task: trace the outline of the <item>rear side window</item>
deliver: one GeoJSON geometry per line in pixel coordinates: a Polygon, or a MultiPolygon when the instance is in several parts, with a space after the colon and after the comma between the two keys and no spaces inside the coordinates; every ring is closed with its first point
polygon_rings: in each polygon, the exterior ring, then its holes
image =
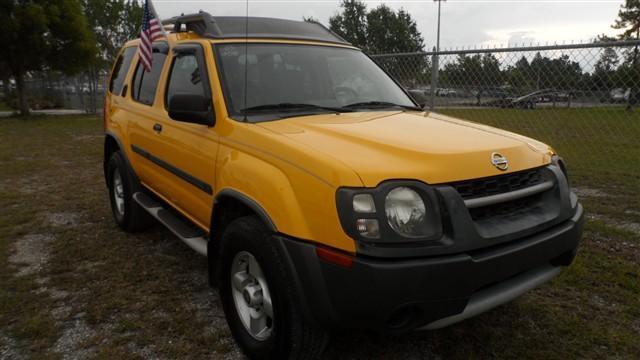
{"type": "Polygon", "coordinates": [[[167,55],[159,52],[153,52],[152,68],[150,72],[146,72],[140,61],[136,68],[132,88],[132,96],[134,100],[147,105],[152,105],[154,101],[155,96],[158,83],[163,67],[167,55]]]}
{"type": "Polygon", "coordinates": [[[136,48],[137,47],[133,46],[125,49],[121,55],[117,58],[112,74],[109,85],[109,91],[113,94],[117,95],[121,95],[122,89],[125,82],[125,78],[132,61],[134,54],[135,56],[136,48]]]}
{"type": "Polygon", "coordinates": [[[171,98],[176,94],[192,94],[205,96],[205,92],[204,85],[201,78],[201,73],[196,55],[194,54],[177,54],[173,63],[166,94],[166,103],[168,104],[171,98]]]}

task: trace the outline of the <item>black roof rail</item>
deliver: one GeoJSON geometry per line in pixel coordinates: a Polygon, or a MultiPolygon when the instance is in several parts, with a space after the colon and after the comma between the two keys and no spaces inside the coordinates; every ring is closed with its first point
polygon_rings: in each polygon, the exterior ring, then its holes
{"type": "Polygon", "coordinates": [[[318,22],[309,22],[270,18],[229,16],[215,17],[203,10],[197,13],[178,16],[161,21],[163,25],[173,25],[173,33],[192,31],[204,38],[222,39],[245,38],[285,39],[319,41],[339,44],[350,45],[347,41],[325,26],[318,22]]]}
{"type": "Polygon", "coordinates": [[[166,25],[174,24],[173,32],[192,31],[203,37],[217,38],[222,36],[222,33],[215,20],[212,15],[204,11],[200,11],[197,13],[177,16],[169,19],[163,20],[161,24],[166,25]],[[185,25],[185,30],[181,29],[183,24],[185,25]]]}

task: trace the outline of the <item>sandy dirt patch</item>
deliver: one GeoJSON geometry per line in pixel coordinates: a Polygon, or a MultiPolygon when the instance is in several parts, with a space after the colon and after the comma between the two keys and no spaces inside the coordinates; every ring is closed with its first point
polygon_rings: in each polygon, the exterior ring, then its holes
{"type": "Polygon", "coordinates": [[[51,242],[55,239],[53,235],[49,234],[30,234],[16,240],[14,252],[9,258],[9,262],[19,267],[17,274],[19,277],[36,273],[41,270],[43,266],[48,260],[50,251],[49,246],[51,242]]]}

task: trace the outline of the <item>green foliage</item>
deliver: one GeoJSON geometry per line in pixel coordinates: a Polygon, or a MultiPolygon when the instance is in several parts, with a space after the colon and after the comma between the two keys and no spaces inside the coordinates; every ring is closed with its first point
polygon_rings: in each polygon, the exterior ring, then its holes
{"type": "Polygon", "coordinates": [[[357,0],[344,0],[341,4],[342,12],[330,18],[330,29],[354,45],[370,53],[391,53],[416,52],[424,50],[424,41],[421,34],[417,29],[417,25],[408,12],[402,9],[397,12],[383,4],[368,12],[364,2],[357,0]]]}
{"type": "MultiPolygon", "coordinates": [[[[619,76],[620,72],[618,68],[620,61],[617,51],[611,47],[605,47],[594,68],[594,71],[590,79],[592,89],[612,89],[620,85],[619,76]]],[[[615,39],[602,35],[598,37],[597,41],[606,44],[607,42],[614,41],[615,39]]]]}
{"type": "Polygon", "coordinates": [[[48,0],[22,1],[2,0],[0,7],[0,46],[3,50],[0,54],[0,63],[9,68],[12,75],[23,74],[27,71],[35,71],[45,69],[59,70],[68,73],[78,72],[86,63],[86,59],[92,55],[95,49],[94,44],[79,2],[75,0],[48,0]]]}
{"type": "Polygon", "coordinates": [[[440,78],[443,85],[452,86],[458,84],[464,84],[467,86],[475,88],[488,88],[497,87],[503,84],[503,79],[504,75],[500,68],[500,62],[493,54],[489,53],[482,55],[478,54],[471,56],[459,55],[456,62],[446,64],[441,72],[440,78]]]}
{"type": "Polygon", "coordinates": [[[401,9],[396,13],[390,8],[383,4],[367,13],[367,21],[366,50],[371,53],[393,53],[416,52],[424,50],[424,42],[415,22],[407,12],[401,9]]]}
{"type": "MultiPolygon", "coordinates": [[[[620,39],[635,39],[640,40],[640,0],[626,0],[624,5],[622,5],[615,23],[612,27],[623,31],[619,36],[620,39]]],[[[628,79],[635,83],[638,81],[637,71],[633,71],[638,65],[639,49],[637,45],[631,50],[626,52],[625,63],[620,70],[625,75],[631,75],[628,79]]],[[[640,90],[635,86],[629,98],[627,110],[632,110],[633,105],[640,102],[640,90]]]]}
{"type": "Polygon", "coordinates": [[[30,71],[57,70],[68,74],[77,73],[89,62],[95,52],[94,40],[90,31],[78,0],[38,0],[26,1],[0,0],[0,53],[0,67],[5,67],[16,81],[20,95],[20,109],[22,114],[29,113],[23,87],[25,74],[30,71]]]}
{"type": "MultiPolygon", "coordinates": [[[[424,50],[424,41],[421,34],[417,29],[417,25],[408,12],[402,9],[396,12],[387,6],[382,4],[368,12],[364,1],[354,0],[343,0],[341,7],[342,11],[330,18],[330,28],[349,42],[371,54],[420,52],[424,50]]],[[[420,55],[416,57],[395,57],[385,58],[380,61],[386,70],[406,87],[411,87],[419,83],[426,83],[430,76],[429,61],[420,55]]]]}
{"type": "Polygon", "coordinates": [[[367,14],[366,5],[363,1],[357,0],[344,0],[341,4],[342,12],[331,17],[329,21],[331,30],[333,31],[355,46],[364,49],[367,47],[367,14]]]}
{"type": "Polygon", "coordinates": [[[640,39],[640,0],[626,0],[624,5],[622,5],[615,23],[612,27],[615,29],[619,29],[624,31],[618,36],[622,39],[640,39]]]}
{"type": "Polygon", "coordinates": [[[108,68],[112,63],[119,49],[125,42],[138,36],[140,23],[142,18],[143,10],[141,4],[136,0],[82,0],[88,22],[95,36],[99,50],[96,59],[99,68],[108,68]]]}
{"type": "Polygon", "coordinates": [[[478,54],[470,56],[464,55],[459,55],[455,62],[447,63],[440,73],[440,83],[444,86],[461,86],[478,90],[493,89],[505,86],[512,88],[517,93],[524,93],[536,90],[548,89],[565,90],[574,90],[580,87],[584,79],[584,74],[579,63],[571,60],[568,55],[563,55],[556,58],[550,58],[537,53],[530,62],[524,55],[513,65],[502,69],[499,59],[491,53],[482,55],[478,54]]]}

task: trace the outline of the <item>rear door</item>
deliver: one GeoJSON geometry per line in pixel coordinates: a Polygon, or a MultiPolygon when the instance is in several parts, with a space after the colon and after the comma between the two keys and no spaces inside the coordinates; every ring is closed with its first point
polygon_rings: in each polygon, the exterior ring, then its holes
{"type": "Polygon", "coordinates": [[[159,98],[159,86],[164,70],[168,65],[169,47],[166,42],[153,43],[152,66],[150,73],[146,71],[137,57],[129,84],[130,91],[127,106],[129,120],[128,129],[130,144],[129,149],[132,154],[131,160],[142,183],[162,196],[170,196],[170,184],[159,171],[156,165],[146,157],[141,155],[141,149],[148,151],[151,147],[156,146],[158,134],[153,130],[155,125],[164,118],[163,102],[159,98]]]}
{"type": "Polygon", "coordinates": [[[123,49],[117,58],[111,73],[108,90],[106,94],[104,112],[105,128],[109,127],[111,131],[117,132],[121,130],[120,127],[122,120],[127,120],[123,108],[128,91],[128,86],[126,82],[130,69],[131,65],[137,50],[137,46],[130,46],[123,49]]]}
{"type": "MultiPolygon", "coordinates": [[[[162,94],[161,99],[156,99],[156,108],[150,120],[140,124],[145,128],[140,130],[145,136],[140,136],[134,146],[137,156],[145,159],[147,166],[151,169],[149,179],[150,183],[176,208],[201,227],[208,230],[213,200],[213,185],[215,181],[215,163],[218,146],[218,136],[210,126],[176,121],[169,118],[166,108],[172,96],[178,94],[198,94],[212,100],[211,86],[205,59],[205,49],[199,43],[176,45],[167,60],[168,71],[161,80],[162,88],[158,95],[162,94]]],[[[209,101],[212,107],[214,102],[209,101]]]]}

